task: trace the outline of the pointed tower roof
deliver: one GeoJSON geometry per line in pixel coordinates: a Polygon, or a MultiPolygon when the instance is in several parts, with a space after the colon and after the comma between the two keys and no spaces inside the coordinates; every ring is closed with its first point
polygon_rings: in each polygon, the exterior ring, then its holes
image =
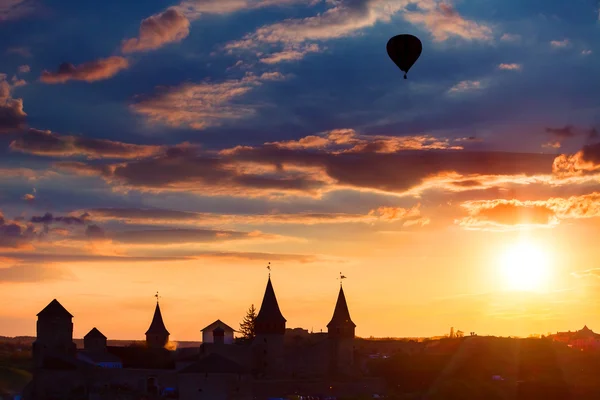
{"type": "Polygon", "coordinates": [[[351,319],[349,311],[344,293],[342,285],[340,289],[334,312],[333,316],[331,320],[327,326],[328,328],[332,326],[339,325],[349,324],[354,327],[356,326],[351,319]]]}
{"type": "Polygon", "coordinates": [[[146,334],[146,335],[150,334],[165,335],[170,335],[165,326],[162,316],[160,308],[158,302],[157,302],[152,322],[146,334]]]}
{"type": "Polygon", "coordinates": [[[281,312],[279,308],[278,304],[272,284],[269,276],[268,282],[260,309],[258,314],[255,320],[255,322],[263,324],[264,323],[285,323],[286,321],[281,312]]]}
{"type": "Polygon", "coordinates": [[[101,333],[96,327],[94,327],[83,337],[86,338],[99,338],[106,339],[106,336],[101,333]]]}
{"type": "Polygon", "coordinates": [[[38,317],[66,317],[73,318],[73,316],[54,298],[44,309],[37,314],[38,317]]]}

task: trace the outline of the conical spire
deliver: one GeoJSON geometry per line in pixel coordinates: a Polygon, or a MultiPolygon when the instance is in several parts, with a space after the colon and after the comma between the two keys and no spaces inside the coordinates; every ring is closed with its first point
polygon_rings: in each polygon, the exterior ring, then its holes
{"type": "Polygon", "coordinates": [[[255,320],[257,334],[264,333],[284,333],[286,320],[280,311],[276,297],[270,277],[269,277],[262,303],[258,314],[255,320]]]}
{"type": "Polygon", "coordinates": [[[351,319],[344,292],[342,287],[340,285],[340,289],[333,316],[331,320],[327,326],[329,328],[345,326],[350,326],[354,328],[356,326],[351,319]]]}
{"type": "Polygon", "coordinates": [[[152,322],[146,334],[146,335],[150,334],[155,335],[170,335],[165,326],[162,316],[160,308],[158,302],[157,302],[152,322]]]}

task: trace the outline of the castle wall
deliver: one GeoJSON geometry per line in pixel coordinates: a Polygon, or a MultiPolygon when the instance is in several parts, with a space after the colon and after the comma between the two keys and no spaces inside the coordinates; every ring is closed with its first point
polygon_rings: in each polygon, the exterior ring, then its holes
{"type": "Polygon", "coordinates": [[[248,375],[226,374],[204,374],[199,373],[195,374],[179,374],[179,400],[253,400],[251,379],[248,375]]]}
{"type": "Polygon", "coordinates": [[[255,337],[252,344],[253,363],[253,369],[263,375],[269,377],[273,377],[280,376],[285,373],[284,342],[284,335],[276,334],[260,334],[255,337]]]}

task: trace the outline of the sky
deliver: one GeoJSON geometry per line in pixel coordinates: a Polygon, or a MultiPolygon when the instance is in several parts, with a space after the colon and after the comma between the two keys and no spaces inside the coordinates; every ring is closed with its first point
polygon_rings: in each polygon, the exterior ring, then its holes
{"type": "Polygon", "coordinates": [[[271,262],[271,278],[288,327],[324,331],[332,315],[343,272],[346,297],[359,336],[404,337],[440,335],[455,330],[505,336],[579,329],[585,324],[600,332],[600,251],[596,236],[600,229],[600,3],[590,0],[450,0],[200,0],[127,2],[107,0],[100,7],[88,1],[0,0],[0,287],[4,306],[0,310],[0,336],[35,335],[35,315],[55,297],[74,315],[74,337],[81,337],[95,326],[110,339],[141,339],[150,324],[158,290],[164,319],[172,340],[200,340],[200,330],[218,318],[236,328],[250,305],[260,306],[271,262]],[[386,54],[386,42],[397,34],[413,34],[422,40],[423,52],[406,79],[386,54]]]}

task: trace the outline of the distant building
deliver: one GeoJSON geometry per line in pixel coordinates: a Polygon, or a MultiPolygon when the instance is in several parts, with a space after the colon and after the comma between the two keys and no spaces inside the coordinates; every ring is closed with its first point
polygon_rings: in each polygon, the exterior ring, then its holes
{"type": "Polygon", "coordinates": [[[569,347],[583,351],[600,350],[600,335],[591,330],[585,325],[581,330],[573,332],[570,331],[566,332],[558,332],[554,335],[549,335],[553,340],[559,342],[566,343],[569,347]]]}
{"type": "Polygon", "coordinates": [[[217,329],[221,329],[216,332],[220,335],[222,330],[223,336],[222,334],[224,344],[232,344],[234,340],[234,334],[235,330],[220,320],[218,320],[201,330],[202,334],[202,343],[214,343],[214,331],[217,329]]]}

